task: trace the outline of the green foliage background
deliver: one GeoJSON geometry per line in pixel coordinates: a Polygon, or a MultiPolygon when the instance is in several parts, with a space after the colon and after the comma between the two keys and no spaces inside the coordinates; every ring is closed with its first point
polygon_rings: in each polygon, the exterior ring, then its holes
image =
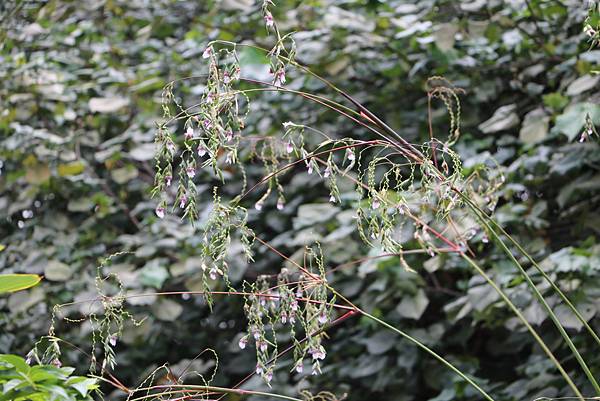
{"type": "MultiPolygon", "coordinates": [[[[155,124],[161,117],[161,89],[169,80],[206,73],[201,54],[209,40],[220,39],[270,45],[258,7],[249,0],[198,1],[84,0],[4,3],[0,55],[0,272],[44,274],[42,285],[0,299],[0,353],[26,354],[39,336],[47,333],[54,304],[96,297],[94,279],[99,261],[114,252],[128,251],[102,269],[119,274],[127,294],[198,289],[200,261],[196,250],[215,178],[205,171],[198,177],[200,221],[195,228],[175,215],[157,220],[149,191],[152,184],[155,124]]],[[[412,143],[428,140],[426,78],[440,74],[465,91],[462,99],[462,135],[457,146],[467,170],[491,156],[506,170],[507,184],[503,187],[497,218],[537,258],[598,331],[600,308],[600,245],[596,239],[600,225],[600,150],[596,142],[578,143],[587,116],[600,125],[599,50],[592,49],[582,28],[588,9],[579,0],[448,1],[290,0],[276,2],[275,16],[284,30],[295,31],[299,60],[343,88],[393,125],[412,143]]],[[[568,394],[563,381],[495,294],[460,259],[438,256],[406,259],[419,274],[407,273],[395,258],[384,258],[342,268],[332,279],[343,294],[372,313],[414,335],[484,383],[501,400],[523,400],[568,394]]],[[[364,321],[350,319],[331,332],[322,376],[310,377],[288,373],[292,361],[282,361],[274,380],[274,391],[293,394],[300,387],[348,394],[348,400],[475,400],[478,396],[443,367],[406,342],[364,321]]],[[[179,374],[198,353],[209,347],[219,351],[218,385],[232,385],[255,367],[252,353],[239,350],[236,343],[245,327],[240,298],[217,298],[212,314],[201,297],[147,297],[129,298],[127,307],[144,324],[127,326],[117,348],[117,378],[133,386],[165,361],[179,374]]],[[[262,211],[250,214],[250,226],[264,238],[290,255],[319,240],[331,267],[379,252],[367,249],[354,233],[353,213],[343,204],[331,205],[325,187],[299,170],[285,176],[287,204],[280,212],[271,197],[262,211]]],[[[366,136],[363,131],[300,99],[280,94],[254,98],[246,132],[267,135],[282,132],[281,123],[290,120],[343,136],[366,136]]],[[[479,237],[473,246],[496,281],[501,284],[573,372],[578,368],[508,259],[479,237]]],[[[241,255],[229,263],[234,284],[283,267],[280,258],[257,246],[256,263],[246,266],[241,255]]],[[[556,311],[596,373],[600,372],[600,354],[568,311],[557,305],[556,311]]],[[[91,344],[90,323],[72,324],[58,318],[56,334],[87,351],[91,344]]],[[[242,74],[251,77],[268,77],[263,56],[242,49],[242,74]]],[[[194,104],[203,88],[202,78],[174,89],[184,104],[194,104]]],[[[432,103],[434,135],[444,138],[449,124],[443,104],[432,103]]],[[[63,364],[85,369],[90,361],[75,349],[63,348],[63,364]]],[[[292,72],[289,86],[327,94],[327,89],[292,72]]],[[[211,373],[216,363],[205,354],[191,364],[198,372],[211,373]]],[[[72,318],[94,311],[95,306],[85,302],[62,311],[72,318]]],[[[259,170],[248,169],[249,181],[257,181],[259,170]]],[[[574,375],[585,389],[585,379],[580,372],[574,375]]],[[[248,386],[265,387],[257,378],[248,386]]],[[[341,186],[342,196],[354,189],[341,186]]]]}

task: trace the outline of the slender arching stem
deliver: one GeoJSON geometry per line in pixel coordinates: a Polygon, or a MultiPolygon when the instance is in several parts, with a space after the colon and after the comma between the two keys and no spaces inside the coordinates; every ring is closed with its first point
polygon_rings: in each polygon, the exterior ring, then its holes
{"type": "MultiPolygon", "coordinates": [[[[597,394],[600,394],[600,387],[594,376],[586,363],[573,343],[570,337],[547,302],[523,267],[514,256],[502,239],[496,232],[489,223],[490,219],[485,216],[481,215],[471,200],[465,197],[465,201],[469,207],[473,210],[480,220],[503,250],[509,257],[517,267],[538,300],[542,305],[572,352],[597,394]]],[[[538,338],[534,335],[537,341],[538,338]]]]}
{"type": "Polygon", "coordinates": [[[328,285],[328,287],[334,295],[346,302],[355,307],[358,313],[388,329],[393,331],[414,344],[439,361],[476,389],[486,400],[491,401],[495,399],[491,396],[474,381],[450,362],[427,346],[409,334],[395,327],[358,307],[357,307],[336,290],[332,287],[328,285]]]}
{"type": "Polygon", "coordinates": [[[579,399],[583,401],[583,396],[580,392],[577,387],[552,352],[548,347],[543,340],[523,315],[514,304],[502,290],[487,274],[476,262],[465,254],[463,252],[460,256],[479,273],[494,289],[526,327],[548,357],[555,365],[565,380],[579,399]]]}

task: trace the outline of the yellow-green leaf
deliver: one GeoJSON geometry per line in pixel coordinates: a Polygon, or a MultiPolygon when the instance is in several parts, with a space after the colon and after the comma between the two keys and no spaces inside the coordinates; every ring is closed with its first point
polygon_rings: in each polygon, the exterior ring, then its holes
{"type": "Polygon", "coordinates": [[[32,287],[36,285],[41,281],[41,277],[37,275],[33,274],[5,274],[0,276],[0,294],[17,291],[25,289],[32,287]]]}
{"type": "Polygon", "coordinates": [[[78,161],[77,162],[73,162],[64,164],[59,164],[58,167],[58,172],[60,176],[68,176],[77,175],[83,172],[85,167],[83,163],[78,161]]]}

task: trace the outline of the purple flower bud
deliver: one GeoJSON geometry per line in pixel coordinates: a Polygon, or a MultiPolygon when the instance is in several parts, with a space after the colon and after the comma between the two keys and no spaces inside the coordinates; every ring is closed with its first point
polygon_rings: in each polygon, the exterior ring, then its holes
{"type": "Polygon", "coordinates": [[[328,178],[331,174],[331,170],[329,166],[327,166],[324,172],[324,178],[328,178]]]}
{"type": "Polygon", "coordinates": [[[205,119],[204,121],[203,119],[203,126],[205,130],[208,130],[212,128],[212,123],[209,119],[205,119]]]}
{"type": "Polygon", "coordinates": [[[286,147],[286,151],[288,154],[292,153],[294,149],[292,141],[291,140],[287,143],[286,147]]]}
{"type": "Polygon", "coordinates": [[[165,208],[161,205],[160,205],[156,207],[155,212],[157,216],[161,219],[163,219],[165,215],[165,208]]]}
{"type": "Polygon", "coordinates": [[[266,341],[259,341],[258,340],[257,345],[261,352],[266,352],[268,348],[268,345],[266,341]]]}
{"type": "Polygon", "coordinates": [[[248,341],[246,335],[239,340],[238,345],[240,349],[245,349],[248,341]]]}
{"type": "Polygon", "coordinates": [[[62,364],[59,359],[55,358],[52,362],[52,365],[58,368],[59,368],[63,365],[62,364]]]}
{"type": "Polygon", "coordinates": [[[172,182],[172,176],[169,174],[165,175],[164,178],[166,187],[170,187],[170,186],[172,182]]]}
{"type": "Polygon", "coordinates": [[[286,77],[284,68],[281,68],[274,73],[274,77],[273,84],[276,86],[283,86],[286,82],[286,77]]]}
{"type": "Polygon", "coordinates": [[[271,382],[273,377],[273,375],[272,370],[270,370],[266,372],[265,377],[264,377],[267,383],[271,382]]]}

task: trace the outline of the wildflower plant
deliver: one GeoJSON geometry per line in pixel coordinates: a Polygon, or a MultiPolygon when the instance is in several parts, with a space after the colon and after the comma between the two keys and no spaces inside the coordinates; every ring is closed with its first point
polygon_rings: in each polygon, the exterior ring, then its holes
{"type": "MultiPolygon", "coordinates": [[[[430,126],[429,140],[421,144],[410,143],[354,98],[296,61],[296,46],[291,34],[282,35],[272,14],[273,2],[265,0],[261,8],[266,29],[276,42],[270,49],[218,40],[209,43],[203,53],[208,65],[208,75],[178,80],[165,86],[163,106],[165,121],[159,124],[156,140],[157,145],[155,195],[161,198],[156,213],[162,219],[169,205],[179,205],[183,211],[182,216],[194,222],[198,214],[193,198],[196,194],[195,172],[201,168],[210,168],[221,183],[213,189],[213,210],[205,228],[202,268],[212,281],[222,276],[231,292],[235,292],[227,277],[228,246],[233,234],[241,237],[248,260],[252,260],[252,246],[258,242],[286,260],[288,265],[272,275],[260,276],[254,283],[244,282],[245,313],[248,321],[247,333],[238,341],[241,349],[256,348],[256,373],[270,384],[279,355],[278,332],[284,330],[290,332],[294,357],[293,370],[302,374],[306,363],[311,363],[311,374],[318,374],[328,354],[322,336],[330,323],[353,314],[360,314],[398,333],[439,360],[478,390],[485,399],[493,400],[492,396],[472,379],[417,339],[366,312],[339,293],[328,281],[328,268],[318,243],[304,250],[304,260],[299,263],[265,242],[247,224],[248,207],[260,212],[268,198],[275,198],[278,211],[285,208],[285,189],[280,178],[291,171],[301,170],[319,180],[329,189],[329,202],[341,202],[338,181],[349,180],[355,188],[356,196],[352,203],[355,213],[356,231],[365,244],[387,255],[395,255],[407,271],[415,272],[417,267],[409,266],[404,256],[407,251],[424,253],[432,257],[444,253],[458,256],[479,273],[509,307],[536,340],[579,399],[584,397],[553,352],[506,294],[476,261],[473,244],[495,241],[513,262],[553,322],[597,393],[600,387],[582,357],[548,304],[511,248],[516,248],[559,295],[600,345],[600,339],[569,300],[532,258],[491,216],[498,202],[498,191],[505,179],[502,170],[492,159],[466,170],[453,146],[460,137],[460,90],[441,77],[433,77],[426,83],[429,106],[435,101],[443,102],[449,117],[449,134],[445,140],[437,139],[430,126]],[[251,110],[251,98],[266,91],[300,96],[348,119],[370,133],[374,139],[341,138],[297,121],[283,122],[280,135],[258,137],[245,132],[245,118],[251,110]],[[245,77],[237,52],[244,45],[266,53],[272,81],[262,81],[245,77]],[[198,78],[206,79],[206,88],[199,102],[189,106],[179,105],[173,92],[174,85],[198,78]],[[324,83],[339,100],[286,87],[291,70],[324,83]],[[242,175],[244,186],[236,197],[224,200],[222,190],[227,184],[226,170],[242,175]],[[252,186],[248,185],[245,167],[250,164],[263,166],[264,177],[252,186]],[[400,240],[400,232],[405,226],[413,233],[413,242],[400,240]],[[177,192],[169,191],[174,170],[179,178],[177,192]],[[254,193],[260,194],[252,206],[250,199],[254,193]]],[[[589,120],[586,124],[586,139],[596,132],[589,120]]],[[[210,295],[210,287],[205,280],[205,292],[210,295]]]]}
{"type": "MultiPolygon", "coordinates": [[[[306,174],[323,183],[331,203],[343,203],[352,207],[358,236],[369,247],[387,256],[395,256],[406,271],[417,274],[418,266],[410,266],[405,255],[416,252],[431,257],[445,253],[463,260],[486,281],[527,329],[580,401],[584,396],[552,350],[511,299],[478,262],[473,244],[494,242],[506,253],[554,324],[598,396],[600,387],[582,356],[524,266],[523,259],[542,277],[600,346],[600,338],[557,285],[520,244],[513,239],[492,216],[498,202],[498,193],[505,180],[502,169],[491,159],[466,169],[453,147],[460,137],[461,90],[441,77],[431,77],[426,86],[430,117],[429,139],[424,143],[411,143],[353,97],[298,62],[293,34],[282,35],[273,13],[274,2],[266,0],[261,5],[264,26],[275,42],[270,49],[220,40],[211,41],[201,54],[207,65],[207,74],[170,81],[162,92],[163,121],[157,124],[154,191],[157,202],[155,214],[161,220],[172,212],[194,223],[198,221],[199,170],[209,171],[220,183],[212,188],[212,206],[202,227],[201,257],[202,287],[199,293],[212,305],[216,282],[222,280],[228,290],[221,293],[243,297],[247,328],[238,341],[238,347],[256,353],[255,373],[270,385],[279,359],[290,352],[293,356],[291,371],[300,374],[319,374],[327,359],[326,330],[357,314],[397,333],[445,365],[489,401],[495,398],[479,383],[415,337],[361,308],[337,290],[320,244],[315,242],[290,257],[264,240],[247,222],[250,208],[259,214],[271,199],[279,211],[286,209],[286,189],[282,177],[291,172],[306,174]],[[253,98],[267,92],[298,96],[353,122],[372,138],[344,137],[323,131],[302,121],[284,121],[278,134],[258,136],[245,130],[253,98]],[[247,262],[253,262],[256,247],[264,247],[282,258],[284,266],[236,289],[229,278],[230,245],[239,239],[247,262]],[[266,81],[245,77],[238,50],[246,46],[265,53],[269,63],[270,80],[266,81]],[[287,87],[293,74],[302,74],[325,85],[333,93],[331,98],[287,87]],[[440,101],[447,110],[449,131],[445,139],[436,138],[431,127],[431,103],[440,101]],[[177,99],[175,88],[191,80],[204,80],[204,92],[195,104],[185,105],[177,99]],[[232,174],[241,177],[242,184],[234,197],[225,192],[232,174]],[[339,186],[343,180],[354,186],[355,197],[343,199],[339,186]],[[252,183],[246,170],[249,165],[262,170],[262,178],[252,183]],[[292,343],[285,348],[278,340],[285,331],[292,343]],[[406,230],[413,236],[409,242],[400,237],[406,230]]],[[[101,374],[115,366],[114,348],[129,315],[122,307],[127,296],[118,288],[116,295],[107,295],[103,286],[108,279],[97,280],[104,318],[91,317],[94,325],[93,368],[96,364],[95,343],[102,342],[101,374]]],[[[131,400],[176,395],[205,398],[210,395],[230,393],[266,395],[262,393],[236,389],[245,381],[230,389],[212,387],[210,378],[201,386],[185,386],[177,380],[167,386],[154,386],[154,373],[137,389],[126,389],[131,400]]],[[[52,328],[44,358],[59,362],[60,349],[52,328]]],[[[331,393],[303,393],[302,400],[336,400],[331,393]]],[[[599,136],[588,116],[581,141],[599,136]]],[[[277,398],[299,400],[291,397],[270,394],[277,398]]]]}

